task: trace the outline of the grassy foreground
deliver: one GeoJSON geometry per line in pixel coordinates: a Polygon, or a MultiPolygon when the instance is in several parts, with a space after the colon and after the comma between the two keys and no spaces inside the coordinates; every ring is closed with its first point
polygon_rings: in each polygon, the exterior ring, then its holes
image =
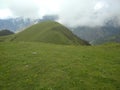
{"type": "Polygon", "coordinates": [[[114,44],[99,46],[73,46],[48,44],[40,43],[33,43],[17,42],[19,43],[11,42],[1,42],[0,45],[0,90],[120,90],[120,44],[114,44]]]}

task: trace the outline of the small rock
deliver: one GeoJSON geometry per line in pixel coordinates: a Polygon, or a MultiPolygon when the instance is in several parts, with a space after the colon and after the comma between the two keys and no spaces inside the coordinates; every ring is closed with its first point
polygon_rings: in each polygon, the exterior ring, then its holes
{"type": "Polygon", "coordinates": [[[32,54],[37,54],[37,52],[32,52],[32,54]]]}

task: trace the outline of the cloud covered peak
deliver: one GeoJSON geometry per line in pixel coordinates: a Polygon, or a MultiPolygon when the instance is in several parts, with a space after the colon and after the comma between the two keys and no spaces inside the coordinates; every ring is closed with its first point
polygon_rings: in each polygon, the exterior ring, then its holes
{"type": "Polygon", "coordinates": [[[118,20],[118,25],[120,25],[120,11],[119,13],[120,7],[120,0],[84,0],[1,0],[0,3],[0,18],[15,17],[22,17],[39,18],[43,18],[43,16],[48,15],[57,15],[59,16],[59,20],[58,21],[64,24],[72,27],[77,26],[103,26],[106,21],[112,19],[110,18],[116,17],[118,20]]]}

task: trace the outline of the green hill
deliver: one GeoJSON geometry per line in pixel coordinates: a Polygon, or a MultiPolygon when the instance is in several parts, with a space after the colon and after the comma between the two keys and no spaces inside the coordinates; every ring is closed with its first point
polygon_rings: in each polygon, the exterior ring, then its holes
{"type": "Polygon", "coordinates": [[[29,42],[0,42],[0,90],[120,90],[120,44],[108,44],[100,46],[86,46],[64,45],[59,45],[43,43],[29,42]]]}
{"type": "Polygon", "coordinates": [[[62,25],[56,22],[51,21],[48,21],[44,22],[37,24],[34,25],[16,34],[14,38],[13,37],[12,41],[20,41],[35,42],[33,41],[42,42],[48,43],[61,44],[77,44],[86,45],[90,45],[85,41],[80,39],[76,36],[68,29],[62,25]]]}
{"type": "Polygon", "coordinates": [[[0,36],[4,36],[14,34],[12,31],[8,30],[1,30],[0,32],[0,36]]]}

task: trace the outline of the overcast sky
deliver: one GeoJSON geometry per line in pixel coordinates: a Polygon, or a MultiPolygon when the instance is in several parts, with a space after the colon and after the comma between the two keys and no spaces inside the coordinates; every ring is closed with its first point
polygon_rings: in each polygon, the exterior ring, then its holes
{"type": "Polygon", "coordinates": [[[59,22],[60,22],[67,25],[72,26],[84,26],[88,25],[90,26],[103,25],[104,22],[110,19],[115,18],[118,20],[120,20],[120,0],[0,0],[0,18],[5,19],[3,18],[7,18],[14,17],[12,18],[19,17],[26,17],[37,18],[37,17],[41,18],[45,15],[58,15],[59,17],[59,22]]]}

